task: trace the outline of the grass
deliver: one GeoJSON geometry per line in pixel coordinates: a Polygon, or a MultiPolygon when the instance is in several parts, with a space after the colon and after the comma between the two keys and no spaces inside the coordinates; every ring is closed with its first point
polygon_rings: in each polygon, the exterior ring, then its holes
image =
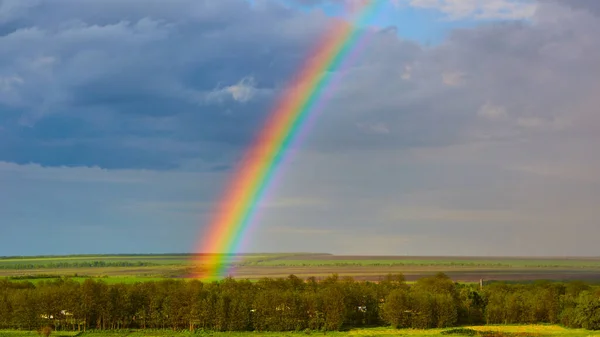
{"type": "MultiPolygon", "coordinates": [[[[0,272],[14,270],[57,269],[79,269],[102,268],[118,268],[176,266],[181,267],[191,267],[196,265],[198,260],[194,254],[151,255],[92,255],[70,256],[51,256],[29,257],[15,256],[17,257],[0,257],[0,272]],[[98,266],[99,263],[107,264],[104,266],[98,266]],[[89,266],[85,264],[96,264],[89,266]],[[121,266],[117,264],[126,264],[121,266]]],[[[273,259],[285,258],[294,254],[241,254],[229,259],[233,264],[237,265],[250,264],[254,264],[261,261],[267,261],[273,259]]]]}
{"type": "MultiPolygon", "coordinates": [[[[125,276],[121,277],[115,276],[113,277],[71,277],[68,279],[78,282],[83,283],[85,280],[90,279],[97,281],[101,280],[108,284],[118,284],[122,283],[127,284],[131,284],[139,282],[159,281],[167,279],[163,277],[147,277],[125,276]]],[[[44,281],[50,281],[57,280],[62,277],[56,277],[42,278],[38,278],[24,279],[19,281],[28,281],[34,284],[44,281]]]]}
{"type": "MultiPolygon", "coordinates": [[[[17,277],[30,276],[32,281],[39,282],[36,277],[51,275],[56,277],[65,276],[73,277],[82,275],[94,277],[109,277],[108,282],[131,282],[136,282],[132,278],[142,281],[151,278],[161,278],[182,277],[190,273],[190,269],[195,267],[195,256],[191,254],[161,254],[157,255],[88,255],[66,256],[0,257],[0,277],[17,277]],[[107,264],[98,266],[98,262],[107,264]],[[84,265],[97,263],[94,265],[84,265]],[[125,265],[116,265],[121,263],[125,265]]],[[[233,263],[241,263],[287,256],[289,254],[244,254],[233,257],[233,263]]]]}
{"type": "Polygon", "coordinates": [[[133,256],[129,257],[125,256],[114,257],[110,256],[93,256],[89,257],[59,257],[37,258],[8,258],[0,259],[0,266],[29,265],[33,265],[41,267],[61,263],[66,264],[85,263],[102,262],[115,264],[116,263],[135,263],[139,262],[156,265],[186,265],[191,263],[191,258],[189,258],[178,256],[133,256]]]}
{"type": "MultiPolygon", "coordinates": [[[[70,264],[79,263],[105,262],[108,263],[135,263],[140,262],[155,265],[188,265],[193,264],[194,258],[193,254],[151,254],[147,255],[92,255],[70,256],[51,256],[29,257],[0,257],[0,269],[2,266],[21,265],[34,265],[42,267],[53,264],[66,263],[70,264]]],[[[234,257],[233,261],[237,263],[248,261],[249,262],[285,256],[288,254],[245,254],[234,257]]]]}
{"type": "MultiPolygon", "coordinates": [[[[26,331],[4,330],[0,330],[0,337],[26,337],[30,336],[34,337],[42,337],[37,331],[26,331]]],[[[76,332],[58,331],[51,334],[52,337],[75,337],[80,335],[82,333],[76,332]]]]}
{"type": "Polygon", "coordinates": [[[580,259],[582,260],[570,259],[493,259],[488,260],[472,259],[407,259],[400,258],[396,259],[345,259],[337,258],[328,260],[326,259],[304,259],[300,260],[292,258],[282,258],[251,262],[253,265],[262,266],[282,266],[286,267],[299,266],[409,266],[435,266],[454,267],[519,268],[582,268],[587,269],[594,268],[600,268],[600,259],[596,260],[580,259]]]}
{"type": "MultiPolygon", "coordinates": [[[[502,258],[426,257],[408,257],[362,258],[329,255],[323,254],[293,254],[259,254],[237,255],[234,259],[235,264],[247,266],[280,266],[284,267],[297,266],[425,266],[510,268],[600,268],[600,258],[502,258]]],[[[52,264],[67,263],[88,263],[95,262],[118,263],[145,263],[153,265],[188,266],[193,264],[193,254],[150,254],[148,255],[87,255],[65,256],[13,257],[0,257],[0,268],[7,266],[20,265],[33,265],[41,268],[52,264]]]]}
{"type": "MultiPolygon", "coordinates": [[[[452,333],[452,329],[433,329],[429,330],[378,328],[367,328],[365,329],[354,329],[342,332],[264,332],[205,332],[199,331],[193,334],[188,332],[176,332],[169,330],[120,331],[92,331],[79,334],[68,332],[55,332],[50,336],[57,336],[72,337],[76,336],[87,337],[164,337],[170,336],[177,337],[195,336],[232,337],[273,336],[288,336],[293,337],[313,335],[320,335],[337,337],[348,336],[379,337],[406,336],[424,337],[467,336],[470,334],[463,335],[452,333]]],[[[478,336],[511,337],[600,337],[600,332],[577,329],[566,329],[556,325],[508,325],[506,326],[483,326],[465,327],[461,330],[469,329],[476,331],[478,336]]],[[[38,336],[37,332],[17,331],[0,331],[0,337],[15,337],[38,336]]]]}
{"type": "MultiPolygon", "coordinates": [[[[355,256],[338,256],[326,254],[288,253],[284,254],[248,254],[238,255],[233,258],[234,276],[254,280],[266,277],[287,277],[290,273],[302,278],[312,276],[323,278],[335,273],[360,279],[377,280],[389,273],[403,273],[411,280],[442,271],[461,282],[474,282],[482,278],[488,280],[516,280],[545,279],[554,280],[583,279],[590,280],[599,278],[597,273],[600,269],[600,258],[504,258],[482,257],[449,257],[355,256]]],[[[167,278],[185,278],[192,274],[197,265],[192,254],[128,255],[37,256],[31,257],[0,257],[0,277],[30,277],[31,282],[39,282],[38,277],[45,275],[76,277],[80,281],[82,276],[91,277],[103,277],[107,283],[126,283],[167,278]],[[85,266],[80,264],[98,261],[110,264],[103,266],[85,266]],[[125,261],[127,265],[114,265],[125,261]]]]}

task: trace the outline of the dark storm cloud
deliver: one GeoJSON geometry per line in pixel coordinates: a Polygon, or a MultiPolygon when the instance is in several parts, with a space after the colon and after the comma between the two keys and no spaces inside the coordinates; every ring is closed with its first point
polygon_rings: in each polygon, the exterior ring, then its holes
{"type": "Polygon", "coordinates": [[[311,26],[306,26],[298,13],[270,2],[252,7],[244,0],[206,1],[101,1],[65,1],[4,1],[0,7],[0,118],[2,124],[0,160],[22,163],[35,162],[45,165],[97,165],[110,168],[129,167],[164,168],[175,167],[188,158],[208,158],[219,155],[228,146],[230,151],[239,151],[254,134],[270,107],[274,96],[297,67],[320,28],[326,25],[325,17],[310,14],[311,26]],[[165,140],[189,144],[184,149],[172,148],[155,149],[151,144],[165,140]],[[131,137],[149,139],[148,147],[135,148],[126,144],[131,137]]]}
{"type": "MultiPolygon", "coordinates": [[[[6,1],[0,8],[0,30],[5,32],[0,41],[0,120],[2,124],[0,159],[19,163],[36,162],[46,165],[96,165],[113,168],[125,167],[172,168],[194,159],[214,160],[238,154],[256,133],[279,92],[308,53],[315,39],[322,35],[327,19],[318,13],[300,13],[267,0],[253,5],[241,0],[214,1],[173,1],[168,6],[162,1],[61,1],[6,1]]],[[[597,39],[590,35],[598,21],[583,12],[565,16],[559,2],[541,2],[536,23],[502,23],[455,31],[444,45],[428,48],[400,39],[393,28],[370,34],[361,58],[337,72],[341,80],[310,133],[309,147],[321,151],[350,151],[354,149],[409,148],[470,142],[474,136],[500,139],[551,128],[566,128],[570,118],[559,107],[584,100],[594,87],[597,76],[592,70],[597,54],[597,39]]],[[[584,113],[579,119],[590,118],[584,113]]],[[[232,164],[219,162],[215,166],[232,164]]]]}

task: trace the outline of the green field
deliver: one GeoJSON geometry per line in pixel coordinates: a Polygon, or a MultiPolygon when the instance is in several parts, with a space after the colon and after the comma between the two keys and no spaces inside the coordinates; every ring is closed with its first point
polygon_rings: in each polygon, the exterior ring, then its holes
{"type": "MultiPolygon", "coordinates": [[[[469,336],[465,334],[447,334],[455,329],[437,329],[427,330],[376,328],[354,329],[342,332],[235,332],[205,332],[199,331],[195,333],[186,332],[176,332],[169,330],[131,331],[103,331],[79,333],[75,332],[54,332],[51,336],[61,337],[59,336],[70,337],[76,336],[87,337],[166,337],[170,336],[177,337],[193,336],[236,337],[267,336],[296,336],[319,335],[339,337],[344,336],[382,336],[404,336],[427,337],[469,336]]],[[[466,327],[479,332],[474,336],[505,337],[524,337],[528,336],[537,337],[600,337],[600,332],[578,329],[567,329],[554,325],[516,325],[514,326],[486,326],[466,327]]],[[[16,337],[39,336],[38,332],[20,331],[0,331],[0,337],[16,337]]]]}
{"type": "MultiPolygon", "coordinates": [[[[192,263],[194,256],[190,254],[167,254],[163,255],[160,254],[156,255],[92,255],[70,256],[52,256],[30,257],[4,257],[0,258],[0,268],[18,265],[31,265],[42,268],[55,264],[77,264],[99,262],[114,264],[123,263],[142,263],[152,265],[188,265],[192,263]]],[[[239,255],[234,258],[234,261],[239,262],[249,260],[264,258],[264,255],[239,255]]]]}
{"type": "MultiPolygon", "coordinates": [[[[186,267],[193,266],[201,257],[191,254],[149,254],[147,255],[84,255],[62,256],[36,256],[0,257],[0,270],[57,269],[90,268],[133,267],[140,267],[144,266],[159,267],[173,266],[186,267]]],[[[285,258],[290,254],[239,254],[228,259],[233,263],[237,265],[254,264],[258,261],[267,261],[271,259],[285,258]]]]}
{"type": "MultiPolygon", "coordinates": [[[[138,282],[160,281],[166,279],[163,277],[146,277],[124,276],[114,276],[112,277],[69,277],[69,279],[74,281],[81,282],[85,281],[87,279],[97,280],[95,281],[101,280],[107,284],[122,284],[120,283],[128,284],[132,284],[138,282]]],[[[31,278],[25,277],[21,280],[31,282],[34,284],[44,281],[52,280],[60,278],[58,275],[53,277],[41,278],[31,278]]],[[[11,279],[14,281],[18,281],[21,279],[11,279]]]]}
{"type": "Polygon", "coordinates": [[[448,267],[501,268],[567,268],[600,269],[600,259],[596,260],[569,260],[547,259],[509,259],[487,260],[460,259],[428,260],[421,259],[417,260],[407,259],[360,259],[356,260],[350,259],[313,260],[307,259],[300,260],[291,258],[285,259],[275,259],[252,262],[246,262],[245,265],[268,266],[283,266],[287,267],[298,266],[397,266],[439,266],[448,267]]]}
{"type": "MultiPolygon", "coordinates": [[[[196,267],[198,257],[191,254],[151,254],[149,255],[85,255],[63,256],[38,256],[0,257],[0,277],[8,277],[14,279],[29,279],[34,282],[38,282],[43,279],[48,279],[66,276],[76,280],[83,280],[87,278],[102,278],[108,283],[132,283],[138,281],[145,281],[176,277],[181,278],[191,273],[192,269],[196,267]]],[[[262,260],[269,257],[264,254],[245,254],[233,256],[230,260],[235,264],[250,263],[256,260],[262,260]]],[[[281,257],[286,254],[278,254],[272,256],[281,257]]]]}
{"type": "MultiPolygon", "coordinates": [[[[516,257],[436,257],[384,256],[341,256],[328,254],[284,253],[280,254],[245,254],[235,255],[230,259],[233,266],[231,277],[255,280],[265,277],[285,277],[291,273],[303,278],[314,276],[321,279],[334,273],[363,280],[377,280],[389,273],[404,273],[409,281],[437,272],[444,272],[460,282],[478,282],[479,279],[508,281],[545,279],[556,280],[568,280],[579,279],[589,281],[600,281],[600,258],[538,258],[516,257]]],[[[44,278],[54,278],[66,276],[79,280],[87,278],[102,278],[108,283],[128,283],[166,278],[187,278],[203,268],[202,261],[192,254],[163,254],[137,255],[91,255],[12,257],[0,257],[0,277],[19,278],[30,278],[34,283],[44,278]]]]}

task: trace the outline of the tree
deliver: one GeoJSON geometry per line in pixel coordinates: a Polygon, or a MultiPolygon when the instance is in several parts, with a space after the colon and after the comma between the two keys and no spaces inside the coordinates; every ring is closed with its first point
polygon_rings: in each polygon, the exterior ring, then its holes
{"type": "Polygon", "coordinates": [[[333,275],[320,282],[313,278],[305,283],[295,276],[278,279],[265,278],[256,283],[231,279],[208,283],[196,281],[169,280],[131,284],[112,284],[88,279],[81,283],[65,279],[42,281],[35,285],[30,282],[11,282],[0,279],[0,328],[34,330],[49,325],[56,331],[70,327],[74,329],[170,328],[176,330],[189,329],[192,333],[197,327],[208,330],[231,331],[257,330],[261,331],[338,330],[343,326],[357,326],[386,323],[395,327],[438,328],[462,324],[478,324],[485,318],[486,323],[531,323],[560,322],[569,327],[600,329],[600,288],[574,282],[564,285],[541,281],[530,285],[513,285],[494,283],[482,290],[470,285],[457,285],[442,273],[421,279],[409,288],[401,275],[390,275],[379,283],[357,282],[350,278],[333,275]]]}
{"type": "Polygon", "coordinates": [[[324,325],[324,329],[328,331],[337,331],[342,327],[345,317],[345,308],[344,303],[345,295],[338,285],[333,284],[323,288],[320,293],[320,296],[323,302],[324,325]]]}
{"type": "Polygon", "coordinates": [[[575,321],[577,325],[585,329],[592,330],[600,330],[600,299],[588,291],[582,291],[577,299],[577,303],[574,314],[575,314],[575,321]]]}
{"type": "Polygon", "coordinates": [[[458,319],[458,323],[464,325],[471,325],[484,323],[484,312],[485,304],[481,295],[474,286],[468,285],[461,285],[458,290],[459,296],[458,319]]]}
{"type": "Polygon", "coordinates": [[[454,299],[451,294],[446,294],[442,293],[433,295],[434,304],[435,320],[435,325],[437,328],[441,328],[453,326],[457,323],[458,319],[458,312],[456,303],[454,299]]]}
{"type": "Polygon", "coordinates": [[[407,328],[411,326],[411,319],[413,313],[411,309],[410,296],[408,290],[404,289],[394,289],[386,298],[383,307],[383,317],[386,323],[390,324],[395,328],[407,328]]]}
{"type": "Polygon", "coordinates": [[[437,324],[435,316],[435,301],[432,293],[428,291],[411,289],[410,294],[410,300],[411,306],[410,310],[411,314],[411,328],[426,329],[435,327],[437,324]]]}

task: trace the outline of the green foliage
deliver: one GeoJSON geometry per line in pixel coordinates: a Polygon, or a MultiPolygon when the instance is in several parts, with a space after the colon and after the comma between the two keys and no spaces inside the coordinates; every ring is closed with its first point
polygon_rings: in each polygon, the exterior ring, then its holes
{"type": "Polygon", "coordinates": [[[412,313],[413,315],[410,296],[407,289],[395,289],[387,297],[383,309],[383,319],[395,328],[409,328],[412,324],[412,313]]]}
{"type": "Polygon", "coordinates": [[[334,331],[354,327],[391,325],[395,328],[437,329],[466,324],[492,323],[501,324],[532,324],[561,322],[570,327],[600,330],[600,298],[596,287],[583,287],[579,284],[560,284],[540,282],[526,285],[496,284],[485,287],[482,292],[477,286],[456,284],[446,275],[440,274],[420,279],[411,286],[407,285],[402,275],[389,275],[378,283],[355,281],[335,274],[319,282],[314,279],[304,281],[294,276],[278,279],[265,278],[255,282],[231,279],[208,283],[197,281],[172,280],[110,284],[101,279],[86,279],[80,282],[69,279],[40,280],[36,283],[19,281],[0,280],[0,329],[36,330],[44,326],[52,326],[55,332],[68,331],[147,329],[170,329],[174,331],[298,331],[334,331]]]}
{"type": "Polygon", "coordinates": [[[586,290],[580,293],[577,299],[575,308],[569,313],[574,316],[570,319],[572,327],[579,327],[591,330],[600,330],[600,298],[596,295],[586,290]]]}

